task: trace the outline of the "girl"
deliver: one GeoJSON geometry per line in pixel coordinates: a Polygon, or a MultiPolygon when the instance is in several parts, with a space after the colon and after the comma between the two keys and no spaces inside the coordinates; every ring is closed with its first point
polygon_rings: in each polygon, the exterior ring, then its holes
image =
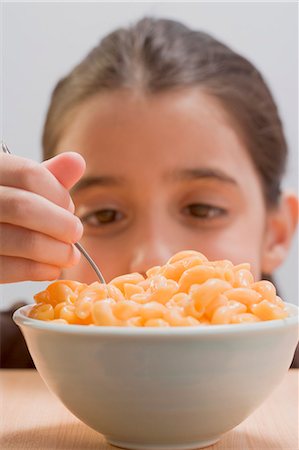
{"type": "Polygon", "coordinates": [[[153,265],[163,264],[175,252],[185,249],[199,250],[210,259],[230,259],[234,264],[249,262],[256,279],[269,278],[285,258],[297,223],[298,203],[295,196],[281,191],[281,181],[286,163],[287,147],[276,105],[260,73],[247,60],[207,34],[191,30],[177,22],[145,18],[130,28],[117,30],[104,38],[71,73],[59,82],[53,93],[45,124],[43,136],[44,164],[39,164],[14,156],[1,155],[1,266],[1,281],[50,280],[61,277],[89,283],[95,280],[93,272],[72,244],[79,239],[99,265],[106,280],[127,272],[144,272],[153,265]],[[77,153],[65,153],[70,148],[77,153]]]}

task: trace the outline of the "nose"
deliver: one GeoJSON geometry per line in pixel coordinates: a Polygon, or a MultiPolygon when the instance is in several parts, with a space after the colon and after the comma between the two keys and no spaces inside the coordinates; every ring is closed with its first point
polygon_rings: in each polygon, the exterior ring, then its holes
{"type": "Polygon", "coordinates": [[[130,272],[138,272],[144,275],[147,270],[152,267],[158,265],[162,265],[166,263],[173,253],[170,245],[167,245],[166,242],[156,239],[145,239],[135,245],[133,254],[132,255],[130,263],[130,272]]]}

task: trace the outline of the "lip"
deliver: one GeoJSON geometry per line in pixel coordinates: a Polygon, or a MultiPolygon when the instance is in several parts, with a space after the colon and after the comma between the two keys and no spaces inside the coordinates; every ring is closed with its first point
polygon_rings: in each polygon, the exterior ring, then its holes
{"type": "Polygon", "coordinates": [[[167,327],[163,328],[155,327],[125,327],[103,326],[93,326],[83,325],[51,323],[51,321],[44,321],[28,317],[28,313],[34,304],[24,306],[15,311],[13,315],[13,319],[17,325],[57,333],[70,334],[93,335],[139,337],[153,336],[162,337],[172,337],[176,336],[181,338],[195,336],[206,336],[236,334],[243,334],[263,332],[269,330],[286,328],[298,324],[299,320],[299,309],[295,304],[285,303],[287,311],[289,312],[290,316],[284,319],[280,319],[246,324],[210,325],[194,327],[167,327]]]}

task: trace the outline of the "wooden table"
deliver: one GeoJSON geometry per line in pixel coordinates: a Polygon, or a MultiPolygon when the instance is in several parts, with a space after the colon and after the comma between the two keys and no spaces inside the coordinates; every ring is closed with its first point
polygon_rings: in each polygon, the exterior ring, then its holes
{"type": "MultiPolygon", "coordinates": [[[[94,431],[74,417],[46,387],[38,374],[35,370],[4,370],[0,370],[0,387],[1,391],[0,416],[2,434],[0,444],[0,449],[36,449],[40,450],[49,449],[112,450],[116,448],[106,443],[102,435],[94,431]]],[[[298,370],[292,369],[288,373],[281,384],[262,406],[257,410],[245,421],[223,437],[218,443],[210,447],[211,450],[227,449],[254,450],[274,449],[289,450],[298,450],[299,446],[298,437],[298,370]]]]}

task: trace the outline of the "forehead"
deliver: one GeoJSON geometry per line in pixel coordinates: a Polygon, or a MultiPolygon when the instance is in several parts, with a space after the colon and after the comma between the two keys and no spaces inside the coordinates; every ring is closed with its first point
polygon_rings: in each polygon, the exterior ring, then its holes
{"type": "Polygon", "coordinates": [[[68,150],[79,151],[87,160],[87,173],[96,174],[99,170],[103,173],[119,172],[144,177],[148,172],[155,176],[167,169],[202,167],[225,170],[227,174],[243,180],[249,177],[258,179],[252,162],[240,135],[232,119],[216,99],[198,89],[193,88],[179,91],[171,91],[160,94],[147,95],[134,91],[120,91],[98,94],[79,106],[73,118],[69,123],[58,145],[57,152],[68,150]]]}

